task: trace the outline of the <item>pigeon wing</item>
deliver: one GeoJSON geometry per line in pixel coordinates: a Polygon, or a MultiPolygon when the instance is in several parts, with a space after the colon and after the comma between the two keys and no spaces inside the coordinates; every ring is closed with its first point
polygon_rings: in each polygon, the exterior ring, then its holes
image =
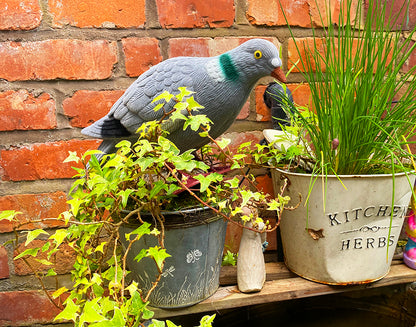
{"type": "MultiPolygon", "coordinates": [[[[120,121],[121,125],[131,133],[134,134],[143,122],[162,119],[164,112],[169,112],[176,103],[172,100],[161,109],[157,111],[153,110],[159,102],[152,102],[155,97],[166,91],[174,94],[178,93],[178,87],[186,87],[192,91],[193,85],[192,73],[196,64],[192,63],[198,58],[177,57],[165,61],[151,68],[137,79],[126,91],[120,99],[116,103],[111,110],[111,116],[120,121]]],[[[178,128],[181,124],[169,124],[168,131],[178,128]]]]}

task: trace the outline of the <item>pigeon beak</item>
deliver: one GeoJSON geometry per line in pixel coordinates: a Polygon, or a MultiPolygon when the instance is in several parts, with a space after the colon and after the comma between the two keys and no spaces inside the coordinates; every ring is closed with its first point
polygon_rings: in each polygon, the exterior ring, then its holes
{"type": "Polygon", "coordinates": [[[282,67],[277,67],[272,71],[271,76],[275,78],[279,81],[283,83],[285,83],[287,82],[286,77],[281,68],[282,67]]]}

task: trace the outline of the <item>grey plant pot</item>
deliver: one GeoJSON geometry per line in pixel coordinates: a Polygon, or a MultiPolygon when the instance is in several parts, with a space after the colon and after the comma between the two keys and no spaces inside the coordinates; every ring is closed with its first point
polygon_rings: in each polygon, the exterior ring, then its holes
{"type": "MultiPolygon", "coordinates": [[[[172,212],[164,212],[165,221],[165,248],[171,256],[165,260],[164,268],[160,282],[150,296],[150,305],[155,307],[172,309],[190,306],[203,300],[215,293],[219,286],[219,274],[221,266],[227,222],[208,208],[198,208],[172,212]]],[[[146,236],[133,244],[132,250],[127,257],[127,265],[133,278],[145,292],[149,290],[158,275],[155,263],[149,258],[143,258],[139,263],[132,259],[143,249],[157,245],[155,236],[146,236]]],[[[123,225],[121,230],[122,240],[125,244],[124,234],[132,232],[139,224],[134,222],[123,225]]]]}

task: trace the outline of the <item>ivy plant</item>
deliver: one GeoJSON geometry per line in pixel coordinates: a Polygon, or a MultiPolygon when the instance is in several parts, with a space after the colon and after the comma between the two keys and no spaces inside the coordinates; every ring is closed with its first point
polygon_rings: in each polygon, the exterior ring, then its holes
{"type": "MultiPolygon", "coordinates": [[[[165,232],[163,223],[165,218],[161,209],[177,202],[181,197],[188,196],[200,205],[207,207],[229,221],[245,228],[245,223],[252,219],[254,231],[261,220],[258,214],[262,210],[276,211],[279,222],[283,210],[289,199],[278,194],[276,198],[257,189],[254,176],[246,172],[267,164],[271,154],[265,154],[265,145],[247,143],[240,145],[235,154],[228,149],[229,139],[214,140],[209,134],[211,123],[208,117],[197,112],[202,108],[195,100],[191,91],[180,87],[177,94],[163,93],[153,101],[165,100],[156,106],[154,110],[165,110],[164,104],[175,101],[173,109],[165,113],[163,119],[143,124],[137,132],[137,141],[133,143],[126,140],[119,143],[117,153],[104,156],[100,162],[96,159],[97,150],[89,151],[82,155],[71,153],[65,161],[77,164],[75,179],[69,191],[69,209],[55,219],[61,221],[61,227],[52,230],[42,229],[28,230],[29,224],[42,223],[47,219],[19,222],[19,212],[11,211],[0,212],[0,219],[14,222],[14,239],[10,240],[17,254],[14,260],[21,259],[32,269],[50,300],[62,310],[56,317],[56,321],[72,321],[75,326],[105,327],[114,326],[143,326],[147,320],[149,326],[176,326],[171,322],[152,319],[154,314],[149,305],[149,297],[161,278],[165,259],[170,256],[164,245],[165,232]],[[159,273],[149,291],[143,291],[135,280],[130,279],[126,259],[134,243],[141,239],[145,234],[157,239],[157,246],[142,249],[134,258],[138,262],[146,257],[152,259],[159,273]],[[44,277],[56,276],[53,266],[53,257],[64,245],[71,248],[75,257],[72,272],[72,288],[60,287],[51,294],[43,282],[44,277]],[[178,122],[207,138],[212,142],[197,153],[193,150],[181,153],[171,141],[165,127],[169,124],[178,122]],[[121,235],[120,227],[134,216],[140,222],[139,227],[124,237],[129,243],[123,249],[120,244],[121,235]],[[158,223],[158,229],[142,219],[142,212],[149,212],[158,223]],[[33,266],[33,260],[52,268],[43,272],[33,266]],[[35,247],[33,241],[40,238],[47,240],[42,247],[35,247]],[[243,215],[243,207],[253,208],[250,215],[243,215]],[[25,241],[26,250],[19,252],[19,245],[25,241]],[[221,173],[225,167],[231,172],[226,175],[221,173]]],[[[201,319],[200,326],[210,326],[215,316],[206,316],[201,319]]],[[[266,220],[266,232],[274,231],[278,223],[273,226],[266,220]]]]}

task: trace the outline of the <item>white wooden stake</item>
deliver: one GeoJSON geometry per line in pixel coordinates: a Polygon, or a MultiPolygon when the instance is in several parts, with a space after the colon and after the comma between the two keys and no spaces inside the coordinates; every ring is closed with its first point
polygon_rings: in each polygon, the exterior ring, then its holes
{"type": "MultiPolygon", "coordinates": [[[[266,275],[265,265],[262,247],[262,235],[266,233],[261,234],[244,228],[241,238],[237,262],[237,281],[239,290],[244,293],[248,293],[257,292],[261,290],[265,281],[266,275]]],[[[263,223],[259,227],[259,231],[265,227],[263,223]]],[[[252,228],[252,224],[250,221],[247,226],[252,228]]]]}

